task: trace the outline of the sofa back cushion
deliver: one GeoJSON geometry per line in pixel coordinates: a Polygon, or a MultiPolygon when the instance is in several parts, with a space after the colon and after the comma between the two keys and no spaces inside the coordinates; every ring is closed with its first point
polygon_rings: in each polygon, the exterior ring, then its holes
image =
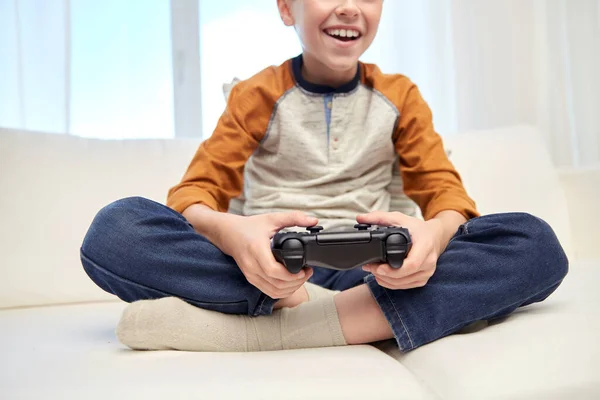
{"type": "Polygon", "coordinates": [[[180,180],[199,143],[199,140],[98,140],[59,135],[0,129],[0,249],[0,308],[46,304],[103,300],[116,298],[100,290],[85,274],[79,259],[79,248],[93,218],[102,207],[117,199],[130,196],[142,196],[164,203],[168,189],[180,180]]]}
{"type": "Polygon", "coordinates": [[[572,236],[572,250],[575,257],[579,259],[589,259],[600,260],[600,247],[597,241],[600,237],[600,163],[586,167],[564,168],[560,170],[559,174],[567,199],[569,206],[569,216],[571,224],[572,236]]]}
{"type": "Polygon", "coordinates": [[[567,200],[557,171],[553,164],[542,135],[536,128],[529,126],[514,126],[492,130],[467,132],[447,137],[444,141],[446,146],[451,152],[451,160],[461,175],[467,191],[476,202],[479,211],[483,214],[510,212],[527,212],[543,219],[553,228],[568,255],[572,255],[571,233],[567,200]]]}

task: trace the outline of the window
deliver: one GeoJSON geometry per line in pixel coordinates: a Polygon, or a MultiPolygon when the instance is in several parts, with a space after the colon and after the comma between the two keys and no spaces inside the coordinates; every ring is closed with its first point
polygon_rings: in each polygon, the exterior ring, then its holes
{"type": "Polygon", "coordinates": [[[81,136],[108,138],[165,138],[174,136],[170,16],[170,0],[153,0],[149,1],[129,0],[78,0],[71,2],[71,36],[72,44],[71,81],[71,133],[81,136]]]}
{"type": "Polygon", "coordinates": [[[100,138],[153,138],[174,136],[170,17],[170,0],[141,1],[137,0],[80,0],[68,2],[61,0],[18,0],[0,2],[0,126],[100,138]]]}

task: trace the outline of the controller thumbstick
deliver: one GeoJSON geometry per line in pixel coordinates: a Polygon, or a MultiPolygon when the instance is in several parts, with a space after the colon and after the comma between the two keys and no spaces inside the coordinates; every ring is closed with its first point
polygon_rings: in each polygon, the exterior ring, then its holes
{"type": "Polygon", "coordinates": [[[315,234],[320,232],[320,231],[324,229],[322,226],[314,226],[312,227],[308,227],[307,229],[311,234],[315,234]]]}
{"type": "Polygon", "coordinates": [[[363,231],[368,230],[371,226],[371,224],[357,224],[353,226],[355,227],[353,228],[360,230],[358,231],[363,231]]]}
{"type": "Polygon", "coordinates": [[[406,244],[406,240],[405,239],[402,235],[398,234],[393,234],[388,237],[386,241],[386,245],[390,246],[391,245],[401,245],[406,244]]]}
{"type": "Polygon", "coordinates": [[[285,241],[284,241],[282,245],[282,250],[302,250],[303,246],[301,241],[297,239],[289,239],[285,241]]]}

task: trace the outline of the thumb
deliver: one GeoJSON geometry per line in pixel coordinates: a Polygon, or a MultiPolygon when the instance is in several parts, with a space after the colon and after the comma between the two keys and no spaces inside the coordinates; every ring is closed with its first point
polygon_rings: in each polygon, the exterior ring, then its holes
{"type": "Polygon", "coordinates": [[[276,229],[280,229],[286,227],[298,226],[303,227],[307,227],[315,225],[318,223],[318,219],[314,217],[311,217],[302,212],[298,211],[293,211],[291,212],[285,212],[275,213],[271,214],[269,220],[274,225],[276,229]]]}
{"type": "Polygon", "coordinates": [[[401,224],[404,220],[405,215],[401,213],[395,212],[391,212],[375,211],[366,214],[362,214],[358,215],[356,219],[358,223],[364,223],[374,225],[379,225],[383,226],[388,225],[397,225],[401,224]]]}

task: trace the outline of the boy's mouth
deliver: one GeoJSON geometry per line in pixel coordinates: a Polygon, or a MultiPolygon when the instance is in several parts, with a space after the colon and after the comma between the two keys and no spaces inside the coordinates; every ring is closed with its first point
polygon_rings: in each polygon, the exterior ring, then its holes
{"type": "Polygon", "coordinates": [[[358,30],[350,29],[337,29],[331,28],[333,29],[324,29],[324,33],[333,38],[343,42],[348,42],[356,40],[362,36],[358,30]]]}

